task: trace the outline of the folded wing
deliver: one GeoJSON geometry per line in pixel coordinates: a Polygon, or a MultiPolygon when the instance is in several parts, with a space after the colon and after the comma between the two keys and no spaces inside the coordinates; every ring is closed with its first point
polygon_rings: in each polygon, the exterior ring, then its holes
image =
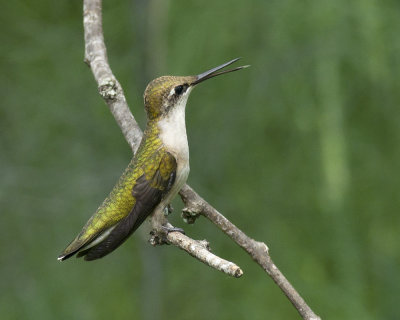
{"type": "Polygon", "coordinates": [[[78,253],[78,257],[84,256],[87,261],[98,259],[108,254],[120,246],[144,221],[154,210],[171,188],[175,181],[177,164],[175,159],[170,153],[166,152],[160,158],[159,163],[151,168],[145,168],[143,175],[138,178],[132,190],[132,196],[136,199],[135,204],[129,215],[122,219],[102,241],[92,247],[83,250],[78,253]]]}

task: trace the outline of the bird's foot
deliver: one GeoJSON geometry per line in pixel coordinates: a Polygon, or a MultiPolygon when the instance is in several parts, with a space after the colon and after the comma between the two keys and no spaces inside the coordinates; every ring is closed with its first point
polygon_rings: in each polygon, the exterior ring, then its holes
{"type": "Polygon", "coordinates": [[[181,228],[174,227],[170,224],[167,222],[167,223],[162,225],[156,229],[153,229],[150,233],[150,237],[149,241],[151,245],[155,246],[158,245],[169,244],[168,239],[168,234],[172,232],[179,232],[183,234],[185,234],[184,230],[181,228]]]}
{"type": "Polygon", "coordinates": [[[162,228],[162,230],[168,234],[172,232],[179,232],[185,235],[185,231],[182,228],[174,227],[170,225],[164,225],[160,227],[162,228]]]}

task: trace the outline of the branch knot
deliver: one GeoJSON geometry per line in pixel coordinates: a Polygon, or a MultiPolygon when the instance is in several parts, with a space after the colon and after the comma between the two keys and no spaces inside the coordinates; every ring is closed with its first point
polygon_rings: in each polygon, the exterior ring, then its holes
{"type": "Polygon", "coordinates": [[[269,247],[263,242],[257,242],[259,252],[261,253],[259,254],[264,254],[269,255],[269,247]]]}
{"type": "Polygon", "coordinates": [[[100,82],[98,88],[100,95],[106,100],[114,100],[117,96],[118,90],[117,85],[115,79],[107,77],[100,82]]]}
{"type": "Polygon", "coordinates": [[[160,232],[155,231],[157,230],[152,230],[150,233],[150,237],[148,241],[151,245],[155,247],[155,246],[167,244],[169,243],[167,241],[165,235],[160,232]]]}
{"type": "Polygon", "coordinates": [[[193,205],[192,206],[183,208],[182,211],[181,216],[185,223],[190,224],[194,224],[196,220],[200,215],[202,211],[202,207],[201,206],[193,205]]]}

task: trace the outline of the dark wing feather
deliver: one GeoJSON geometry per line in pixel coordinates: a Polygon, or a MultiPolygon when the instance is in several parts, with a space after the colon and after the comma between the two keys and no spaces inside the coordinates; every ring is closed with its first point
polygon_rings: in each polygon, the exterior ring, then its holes
{"type": "Polygon", "coordinates": [[[136,198],[135,205],[129,215],[118,223],[116,227],[111,232],[102,242],[92,247],[78,253],[78,257],[84,256],[87,261],[98,259],[106,255],[114,250],[122,244],[144,221],[154,210],[171,188],[175,180],[177,163],[175,159],[170,153],[166,153],[161,160],[159,166],[152,177],[147,177],[145,173],[137,180],[131,194],[136,198]]]}

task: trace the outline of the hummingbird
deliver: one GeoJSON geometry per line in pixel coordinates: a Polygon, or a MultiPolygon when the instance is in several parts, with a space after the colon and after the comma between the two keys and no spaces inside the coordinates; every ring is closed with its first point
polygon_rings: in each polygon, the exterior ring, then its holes
{"type": "Polygon", "coordinates": [[[84,226],[81,231],[59,256],[58,260],[62,261],[76,254],[88,261],[95,260],[103,257],[116,249],[150,216],[168,229],[164,215],[164,210],[186,182],[189,172],[189,149],[186,131],[185,116],[186,103],[193,88],[200,83],[216,76],[242,69],[249,66],[242,66],[226,70],[221,70],[230,65],[241,58],[237,58],[195,76],[163,76],[155,79],[149,83],[144,92],[144,104],[147,117],[147,124],[139,148],[131,161],[108,196],[84,226]]]}

